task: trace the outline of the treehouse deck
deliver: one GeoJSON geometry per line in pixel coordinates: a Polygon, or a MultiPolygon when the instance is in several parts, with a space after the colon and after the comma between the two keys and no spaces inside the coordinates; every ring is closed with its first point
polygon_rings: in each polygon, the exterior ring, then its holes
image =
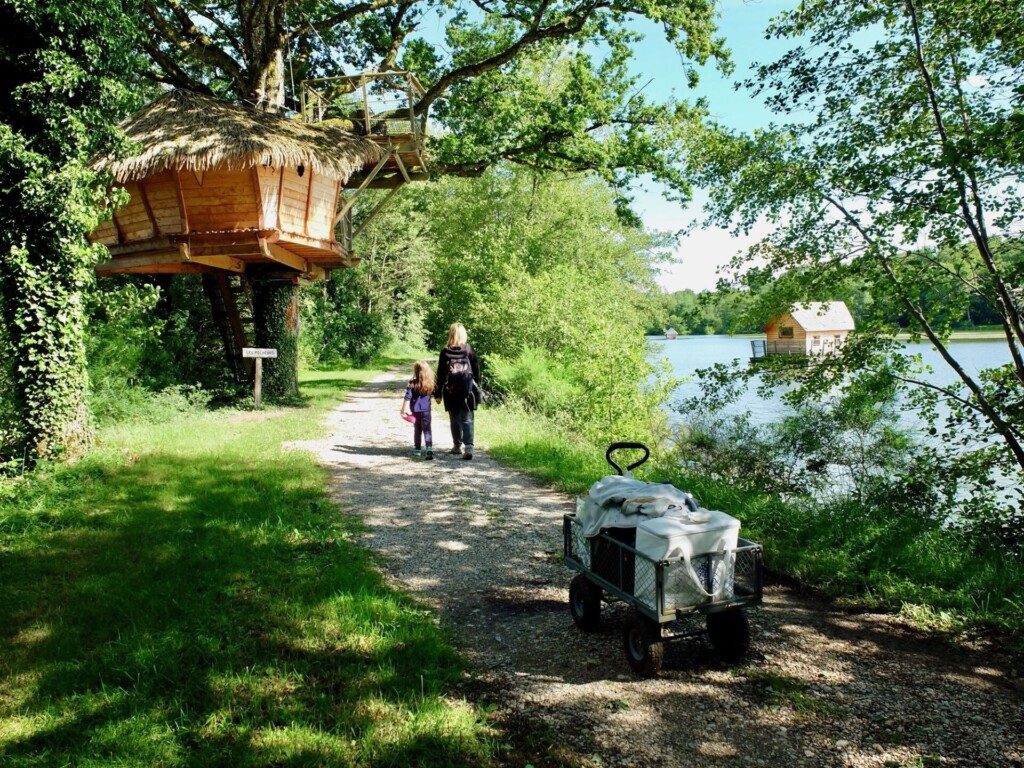
{"type": "Polygon", "coordinates": [[[367,167],[351,176],[346,186],[354,188],[394,189],[408,182],[430,178],[424,148],[428,115],[416,113],[415,105],[426,91],[414,73],[400,71],[366,72],[356,75],[303,80],[301,91],[301,116],[306,122],[314,124],[332,123],[374,142],[385,151],[384,161],[378,168],[367,167]]]}

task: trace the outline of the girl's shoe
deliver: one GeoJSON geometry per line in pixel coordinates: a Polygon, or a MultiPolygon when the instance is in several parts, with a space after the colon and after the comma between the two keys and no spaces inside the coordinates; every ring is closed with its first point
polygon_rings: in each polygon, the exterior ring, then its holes
{"type": "Polygon", "coordinates": [[[419,449],[414,449],[412,453],[412,454],[414,458],[419,458],[423,452],[419,449]]]}
{"type": "Polygon", "coordinates": [[[434,458],[433,452],[432,449],[427,449],[424,458],[427,460],[433,460],[434,458]]]}

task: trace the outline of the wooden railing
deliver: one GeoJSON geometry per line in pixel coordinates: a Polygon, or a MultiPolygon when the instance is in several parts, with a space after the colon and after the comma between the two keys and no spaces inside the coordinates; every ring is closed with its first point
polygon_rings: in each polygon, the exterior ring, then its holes
{"type": "Polygon", "coordinates": [[[303,80],[301,88],[301,115],[306,122],[318,122],[330,119],[350,120],[354,132],[369,136],[410,136],[415,143],[421,144],[426,131],[426,114],[416,115],[413,107],[426,91],[414,73],[404,71],[385,71],[303,80]]]}
{"type": "Polygon", "coordinates": [[[788,354],[791,355],[806,355],[807,351],[804,340],[776,340],[754,339],[751,340],[752,358],[757,359],[772,355],[788,354]]]}

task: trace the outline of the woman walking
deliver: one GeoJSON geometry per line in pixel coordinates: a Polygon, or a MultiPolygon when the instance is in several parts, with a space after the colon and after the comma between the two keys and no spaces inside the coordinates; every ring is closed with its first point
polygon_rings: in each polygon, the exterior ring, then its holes
{"type": "Polygon", "coordinates": [[[479,381],[480,377],[477,355],[469,344],[465,327],[458,322],[451,324],[446,346],[440,353],[437,369],[437,380],[434,396],[439,402],[443,399],[445,409],[449,417],[453,442],[452,454],[462,454],[465,460],[473,459],[473,419],[480,395],[479,381]]]}

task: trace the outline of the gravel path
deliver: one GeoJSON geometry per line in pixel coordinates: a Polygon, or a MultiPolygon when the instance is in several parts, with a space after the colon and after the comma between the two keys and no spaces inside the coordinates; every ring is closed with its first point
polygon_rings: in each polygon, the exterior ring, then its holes
{"type": "Polygon", "coordinates": [[[621,610],[605,610],[601,632],[587,636],[578,631],[569,618],[566,590],[571,575],[560,563],[562,514],[573,507],[570,499],[479,453],[471,463],[451,455],[446,414],[435,412],[436,461],[417,461],[410,457],[411,427],[397,417],[403,376],[388,374],[354,392],[330,417],[331,438],[312,445],[332,473],[332,495],[346,512],[361,515],[369,527],[366,544],[382,554],[390,577],[437,610],[470,660],[482,688],[494,695],[508,722],[545,724],[549,739],[583,766],[757,765],[776,766],[1024,766],[1024,682],[1009,660],[984,647],[952,646],[887,615],[846,613],[780,586],[768,587],[763,608],[753,613],[753,652],[745,666],[731,668],[718,661],[703,639],[669,646],[662,678],[645,682],[630,675],[618,640],[621,610]]]}

